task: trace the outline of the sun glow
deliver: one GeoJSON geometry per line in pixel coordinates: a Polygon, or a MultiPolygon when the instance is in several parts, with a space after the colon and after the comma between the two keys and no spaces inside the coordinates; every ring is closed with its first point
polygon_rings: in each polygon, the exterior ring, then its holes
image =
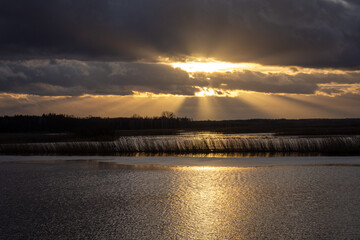
{"type": "Polygon", "coordinates": [[[195,93],[195,96],[200,97],[212,96],[221,97],[237,97],[244,93],[250,94],[251,93],[255,93],[251,91],[237,90],[229,90],[217,88],[199,87],[197,85],[196,89],[198,89],[198,92],[195,93]]]}
{"type": "MultiPolygon", "coordinates": [[[[202,58],[188,57],[180,61],[174,61],[171,59],[162,57],[158,57],[159,64],[165,64],[188,72],[191,77],[195,73],[205,73],[209,74],[216,73],[238,72],[247,71],[258,72],[264,74],[279,74],[296,75],[300,73],[305,74],[346,74],[350,72],[346,70],[337,69],[325,68],[307,68],[296,66],[284,66],[266,65],[262,65],[257,63],[253,63],[243,62],[237,63],[225,62],[219,61],[213,58],[202,58]]],[[[352,73],[360,73],[360,70],[351,70],[352,73]]]]}
{"type": "Polygon", "coordinates": [[[211,73],[218,72],[232,72],[236,70],[243,69],[252,68],[253,66],[257,64],[245,63],[235,63],[223,62],[217,61],[213,59],[197,59],[196,61],[192,60],[183,62],[174,62],[169,64],[175,68],[179,68],[185,71],[190,73],[199,72],[211,73]]]}

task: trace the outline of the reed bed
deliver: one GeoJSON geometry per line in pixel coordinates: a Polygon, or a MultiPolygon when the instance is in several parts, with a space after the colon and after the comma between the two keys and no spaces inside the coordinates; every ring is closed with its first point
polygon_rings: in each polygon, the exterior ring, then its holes
{"type": "Polygon", "coordinates": [[[354,154],[360,154],[360,136],[354,136],[318,137],[258,137],[246,138],[238,136],[217,135],[213,136],[179,136],[137,137],[122,137],[115,141],[89,142],[67,142],[45,143],[9,144],[0,144],[0,154],[111,154],[134,153],[138,152],[149,153],[229,153],[233,152],[264,153],[290,152],[305,153],[354,154]]]}

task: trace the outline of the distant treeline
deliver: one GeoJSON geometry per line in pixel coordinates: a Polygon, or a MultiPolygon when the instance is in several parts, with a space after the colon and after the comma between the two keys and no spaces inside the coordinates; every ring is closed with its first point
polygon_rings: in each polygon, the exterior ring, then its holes
{"type": "Polygon", "coordinates": [[[163,112],[161,117],[143,117],[135,115],[129,118],[108,118],[92,117],[80,118],[68,115],[58,114],[44,114],[40,116],[19,115],[13,116],[6,116],[0,117],[0,132],[5,133],[28,133],[39,132],[56,133],[69,132],[82,133],[86,134],[87,130],[95,134],[97,130],[100,133],[108,134],[117,130],[135,130],[158,129],[174,129],[189,128],[191,120],[185,117],[176,117],[172,112],[163,112]]]}
{"type": "Polygon", "coordinates": [[[176,117],[172,112],[163,112],[162,116],[154,117],[142,117],[135,115],[129,118],[108,118],[92,117],[80,118],[72,116],[59,114],[45,114],[41,116],[18,115],[14,116],[4,116],[0,117],[0,133],[73,133],[77,135],[87,136],[111,135],[116,133],[122,135],[127,132],[127,135],[140,135],[135,132],[154,134],[174,134],[177,130],[198,131],[212,131],[226,133],[263,133],[270,132],[280,134],[312,135],[327,134],[360,134],[360,119],[302,119],[298,120],[276,119],[261,119],[239,120],[213,121],[195,121],[186,117],[176,117]]]}
{"type": "Polygon", "coordinates": [[[349,118],[347,119],[260,119],[238,120],[212,121],[196,121],[192,122],[191,126],[196,129],[200,129],[207,130],[216,129],[216,131],[224,133],[275,133],[279,135],[339,135],[343,134],[348,135],[360,135],[360,119],[349,118]]]}

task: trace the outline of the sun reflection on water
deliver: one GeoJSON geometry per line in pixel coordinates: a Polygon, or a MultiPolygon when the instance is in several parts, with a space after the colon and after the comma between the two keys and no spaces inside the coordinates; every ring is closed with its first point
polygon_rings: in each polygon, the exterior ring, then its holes
{"type": "MultiPolygon", "coordinates": [[[[242,238],[240,229],[236,229],[232,223],[235,221],[241,221],[249,216],[251,209],[246,206],[249,201],[250,194],[249,190],[244,187],[243,191],[239,191],[239,186],[236,186],[236,190],[228,184],[229,179],[227,173],[231,174],[242,169],[230,167],[199,166],[179,167],[178,170],[187,176],[183,178],[187,181],[178,181],[181,179],[174,179],[173,183],[173,188],[178,190],[174,193],[173,205],[171,207],[172,211],[176,213],[176,223],[171,230],[181,234],[180,239],[214,239],[221,236],[224,239],[229,239],[236,235],[237,238],[242,238]],[[234,201],[238,202],[235,205],[234,201]]],[[[243,169],[245,172],[252,169],[243,169]]]]}
{"type": "MultiPolygon", "coordinates": [[[[320,239],[358,239],[360,226],[359,201],[360,192],[358,187],[359,171],[353,166],[302,166],[243,168],[206,165],[201,159],[197,162],[199,166],[182,165],[178,166],[134,165],[135,161],[144,164],[155,164],[160,162],[156,159],[122,159],[123,163],[129,160],[129,165],[123,165],[105,157],[101,163],[99,157],[67,160],[57,157],[44,157],[42,161],[38,157],[11,160],[4,158],[1,167],[5,169],[3,179],[10,179],[15,187],[2,186],[3,196],[12,196],[5,199],[2,210],[5,217],[3,230],[7,231],[5,236],[18,236],[18,229],[24,231],[23,238],[30,236],[39,239],[51,239],[59,234],[64,239],[74,238],[85,239],[89,238],[114,239],[320,239]],[[29,206],[29,211],[36,208],[36,213],[30,215],[24,206],[29,206]],[[30,174],[36,170],[36,176],[30,174]],[[79,166],[82,171],[76,171],[79,166]],[[55,164],[50,167],[46,164],[55,164]],[[82,168],[83,164],[89,167],[82,168]]],[[[320,159],[313,159],[313,164],[317,163],[320,159]]],[[[343,162],[347,158],[342,158],[336,161],[343,162]]],[[[321,159],[326,162],[332,160],[321,159]]],[[[182,160],[178,158],[177,163],[182,160]]]]}

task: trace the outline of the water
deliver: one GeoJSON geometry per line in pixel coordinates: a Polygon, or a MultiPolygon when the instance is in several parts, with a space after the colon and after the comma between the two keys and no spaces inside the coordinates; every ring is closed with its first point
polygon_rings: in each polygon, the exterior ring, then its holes
{"type": "Polygon", "coordinates": [[[138,158],[126,157],[94,157],[0,156],[0,239],[208,239],[360,239],[360,157],[299,157],[277,158],[227,158],[143,157],[138,158]]]}

